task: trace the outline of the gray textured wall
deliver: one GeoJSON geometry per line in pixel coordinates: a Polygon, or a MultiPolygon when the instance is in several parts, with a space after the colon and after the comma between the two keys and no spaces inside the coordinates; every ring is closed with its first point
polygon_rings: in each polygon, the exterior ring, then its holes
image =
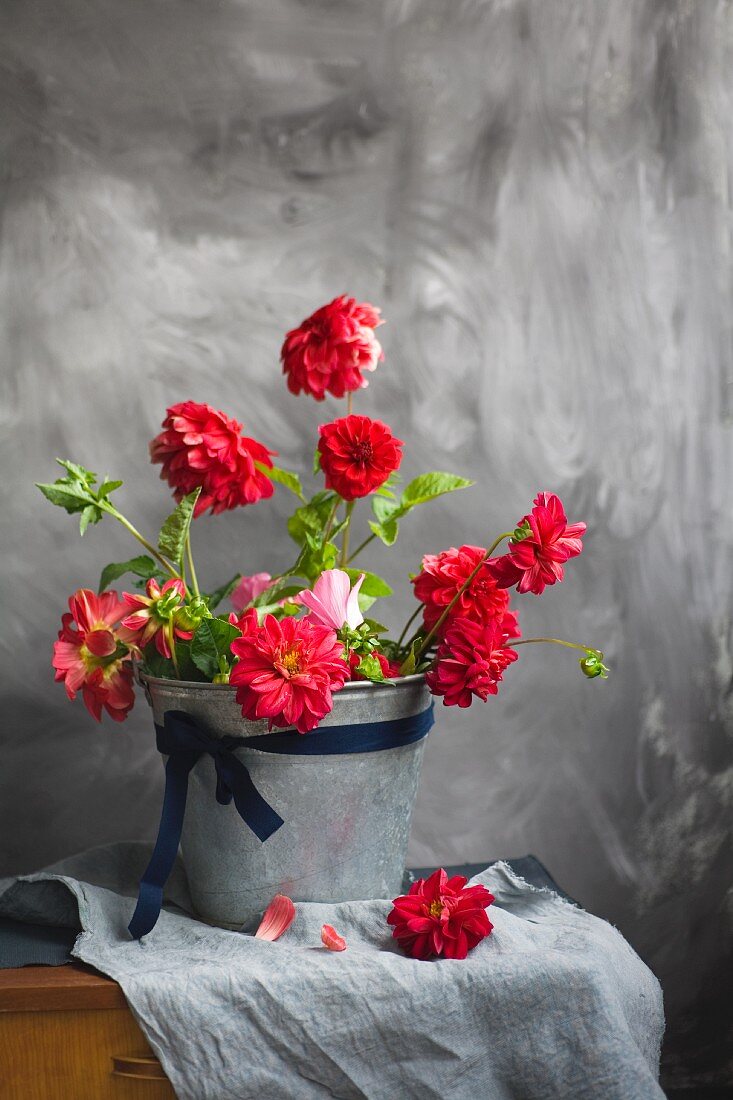
{"type": "MultiPolygon", "coordinates": [[[[388,420],[408,445],[406,472],[442,467],[475,476],[481,488],[407,522],[396,553],[374,552],[372,567],[396,579],[415,568],[421,552],[486,538],[520,516],[537,488],[555,488],[591,533],[564,586],[524,603],[524,627],[602,643],[614,669],[608,684],[584,682],[563,651],[524,651],[497,700],[466,713],[445,712],[429,748],[410,854],[421,865],[535,851],[570,893],[617,924],[663,979],[670,1024],[667,1070],[677,1082],[732,1080],[723,973],[731,922],[731,537],[731,140],[733,13],[730,3],[644,0],[349,0],[199,0],[4,0],[0,8],[2,218],[0,351],[5,389],[0,440],[4,489],[2,871],[29,870],[72,850],[123,837],[149,837],[158,811],[161,777],[143,704],[124,727],[98,727],[53,684],[48,655],[67,594],[132,549],[121,529],[94,528],[80,544],[73,521],[44,503],[30,482],[49,479],[56,453],[128,478],[125,500],[141,526],[154,531],[169,503],[145,458],[166,403],[190,396],[223,407],[279,451],[286,466],[310,460],[316,423],[337,410],[287,395],[276,365],[283,330],[344,289],[384,306],[386,361],[357,408],[388,420]]],[[[196,525],[196,543],[206,580],[285,564],[290,552],[280,533],[289,502],[281,492],[272,504],[196,525]]]]}

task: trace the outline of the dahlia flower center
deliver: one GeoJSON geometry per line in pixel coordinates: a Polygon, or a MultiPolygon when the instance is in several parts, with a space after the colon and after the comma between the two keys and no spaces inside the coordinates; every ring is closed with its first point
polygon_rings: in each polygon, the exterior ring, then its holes
{"type": "Polygon", "coordinates": [[[428,914],[436,919],[440,919],[444,910],[444,906],[441,900],[437,900],[432,902],[428,908],[428,914]]]}
{"type": "Polygon", "coordinates": [[[283,653],[280,658],[280,664],[283,670],[289,677],[297,675],[301,670],[301,655],[298,649],[294,648],[283,653]]]}
{"type": "Polygon", "coordinates": [[[373,456],[373,447],[370,441],[365,440],[356,443],[353,449],[353,457],[356,462],[365,465],[370,462],[373,456]]]}

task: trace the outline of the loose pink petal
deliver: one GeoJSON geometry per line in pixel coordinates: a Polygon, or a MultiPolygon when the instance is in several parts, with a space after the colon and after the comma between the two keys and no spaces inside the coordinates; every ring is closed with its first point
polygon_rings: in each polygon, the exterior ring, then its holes
{"type": "Polygon", "coordinates": [[[293,901],[285,895],[277,894],[266,909],[261,922],[255,933],[255,937],[271,941],[278,939],[290,926],[295,918],[296,910],[293,901]]]}
{"type": "Polygon", "coordinates": [[[347,945],[345,939],[337,933],[333,927],[327,924],[323,924],[321,932],[321,938],[324,945],[328,950],[337,952],[344,951],[347,945]]]}

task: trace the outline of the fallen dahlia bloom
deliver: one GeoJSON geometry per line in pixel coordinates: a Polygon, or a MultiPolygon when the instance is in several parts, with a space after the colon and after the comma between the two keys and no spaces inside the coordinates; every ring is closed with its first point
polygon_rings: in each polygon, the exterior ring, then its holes
{"type": "Polygon", "coordinates": [[[419,880],[411,886],[408,894],[394,899],[393,908],[387,918],[387,923],[393,926],[393,936],[408,955],[416,959],[425,960],[438,956],[453,959],[464,959],[473,948],[492,931],[493,926],[485,910],[496,899],[483,885],[466,887],[467,879],[460,875],[449,879],[445,869],[438,869],[426,880],[419,880]]]}
{"type": "Polygon", "coordinates": [[[176,623],[176,618],[181,613],[186,594],[185,586],[181,580],[172,578],[165,582],[161,588],[157,580],[150,578],[146,585],[146,595],[127,593],[122,594],[123,601],[133,612],[122,619],[122,626],[130,631],[135,644],[142,650],[154,639],[158,651],[164,658],[171,659],[170,639],[172,634],[179,639],[188,641],[193,637],[194,631],[181,628],[176,623]]]}
{"type": "Polygon", "coordinates": [[[338,632],[345,626],[354,630],[364,622],[364,618],[359,607],[358,596],[365,574],[360,575],[352,589],[350,578],[345,571],[338,569],[329,569],[321,574],[311,589],[305,589],[297,595],[296,602],[309,609],[309,619],[338,632]]]}
{"type": "Polygon", "coordinates": [[[69,699],[74,700],[80,688],[84,704],[95,719],[100,722],[103,708],[114,721],[122,722],[134,705],[133,672],[129,658],[132,641],[129,632],[118,625],[126,606],[114,592],[108,591],[97,595],[89,589],[79,589],[69,600],[70,612],[62,615],[62,627],[55,642],[52,663],[55,670],[55,681],[64,683],[69,699]]]}
{"type": "Polygon", "coordinates": [[[150,444],[151,461],[162,465],[161,476],[173,489],[177,501],[200,487],[202,491],[196,504],[195,515],[200,515],[208,509],[214,514],[252,503],[271,496],[274,490],[272,481],[255,466],[257,462],[271,469],[273,452],[257,441],[241,435],[242,425],[208,405],[186,400],[169,408],[162,426],[163,430],[150,444]]]}
{"type": "Polygon", "coordinates": [[[384,355],[373,331],[382,323],[379,310],[368,303],[359,303],[343,294],[319,309],[286,335],[281,352],[281,361],[289,390],[294,394],[306,393],[321,401],[327,392],[338,398],[367,385],[362,372],[373,372],[384,355]]]}
{"type": "Polygon", "coordinates": [[[350,501],[366,496],[382,486],[399,467],[402,459],[402,441],[395,437],[387,425],[364,416],[351,415],[319,427],[319,440],[318,447],[321,467],[325,475],[326,488],[334,490],[345,500],[350,501]]]}
{"type": "Polygon", "coordinates": [[[272,579],[270,574],[265,571],[248,576],[243,576],[235,589],[231,592],[230,600],[235,612],[240,613],[270,586],[272,579]]]}
{"type": "MultiPolygon", "coordinates": [[[[416,598],[423,603],[423,624],[426,631],[430,631],[476,567],[486,556],[486,548],[464,545],[457,549],[453,547],[436,555],[424,555],[421,571],[412,581],[416,598]]],[[[491,558],[483,565],[472,582],[456,603],[441,629],[442,636],[452,621],[461,618],[484,624],[503,621],[508,614],[509,594],[497,582],[493,569],[496,559],[491,558]]],[[[509,612],[511,618],[506,625],[512,636],[519,635],[515,613],[509,612]]]]}
{"type": "Polygon", "coordinates": [[[286,618],[281,621],[268,614],[258,632],[234,640],[230,647],[238,660],[230,674],[230,683],[238,686],[237,699],[244,717],[250,720],[268,719],[269,728],[294,726],[300,734],[312,730],[333,707],[332,693],[341,689],[349,676],[348,666],[343,659],[343,648],[334,631],[305,619],[286,618]]]}
{"type": "Polygon", "coordinates": [[[582,552],[582,536],[586,530],[585,523],[568,524],[562,503],[557,495],[542,492],[535,498],[534,506],[529,515],[525,516],[517,527],[517,536],[510,541],[508,553],[492,561],[492,570],[500,587],[507,588],[516,585],[519,593],[530,592],[540,595],[546,587],[562,580],[564,575],[563,564],[582,552]]]}
{"type": "Polygon", "coordinates": [[[432,694],[443,697],[445,706],[457,705],[463,709],[471,705],[474,695],[485,702],[489,695],[496,695],[504,670],[518,658],[518,654],[507,644],[507,638],[502,624],[493,623],[485,626],[465,619],[459,619],[452,622],[438,648],[435,666],[426,674],[426,681],[432,694]]]}

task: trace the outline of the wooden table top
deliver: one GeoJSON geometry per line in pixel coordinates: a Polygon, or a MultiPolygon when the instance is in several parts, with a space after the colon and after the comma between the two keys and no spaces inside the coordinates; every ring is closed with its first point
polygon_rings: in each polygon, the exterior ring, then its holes
{"type": "Polygon", "coordinates": [[[0,969],[0,1012],[82,1010],[126,1008],[127,1004],[121,989],[117,982],[99,973],[84,963],[73,961],[67,964],[58,966],[40,966],[36,965],[10,969],[0,969]]]}

